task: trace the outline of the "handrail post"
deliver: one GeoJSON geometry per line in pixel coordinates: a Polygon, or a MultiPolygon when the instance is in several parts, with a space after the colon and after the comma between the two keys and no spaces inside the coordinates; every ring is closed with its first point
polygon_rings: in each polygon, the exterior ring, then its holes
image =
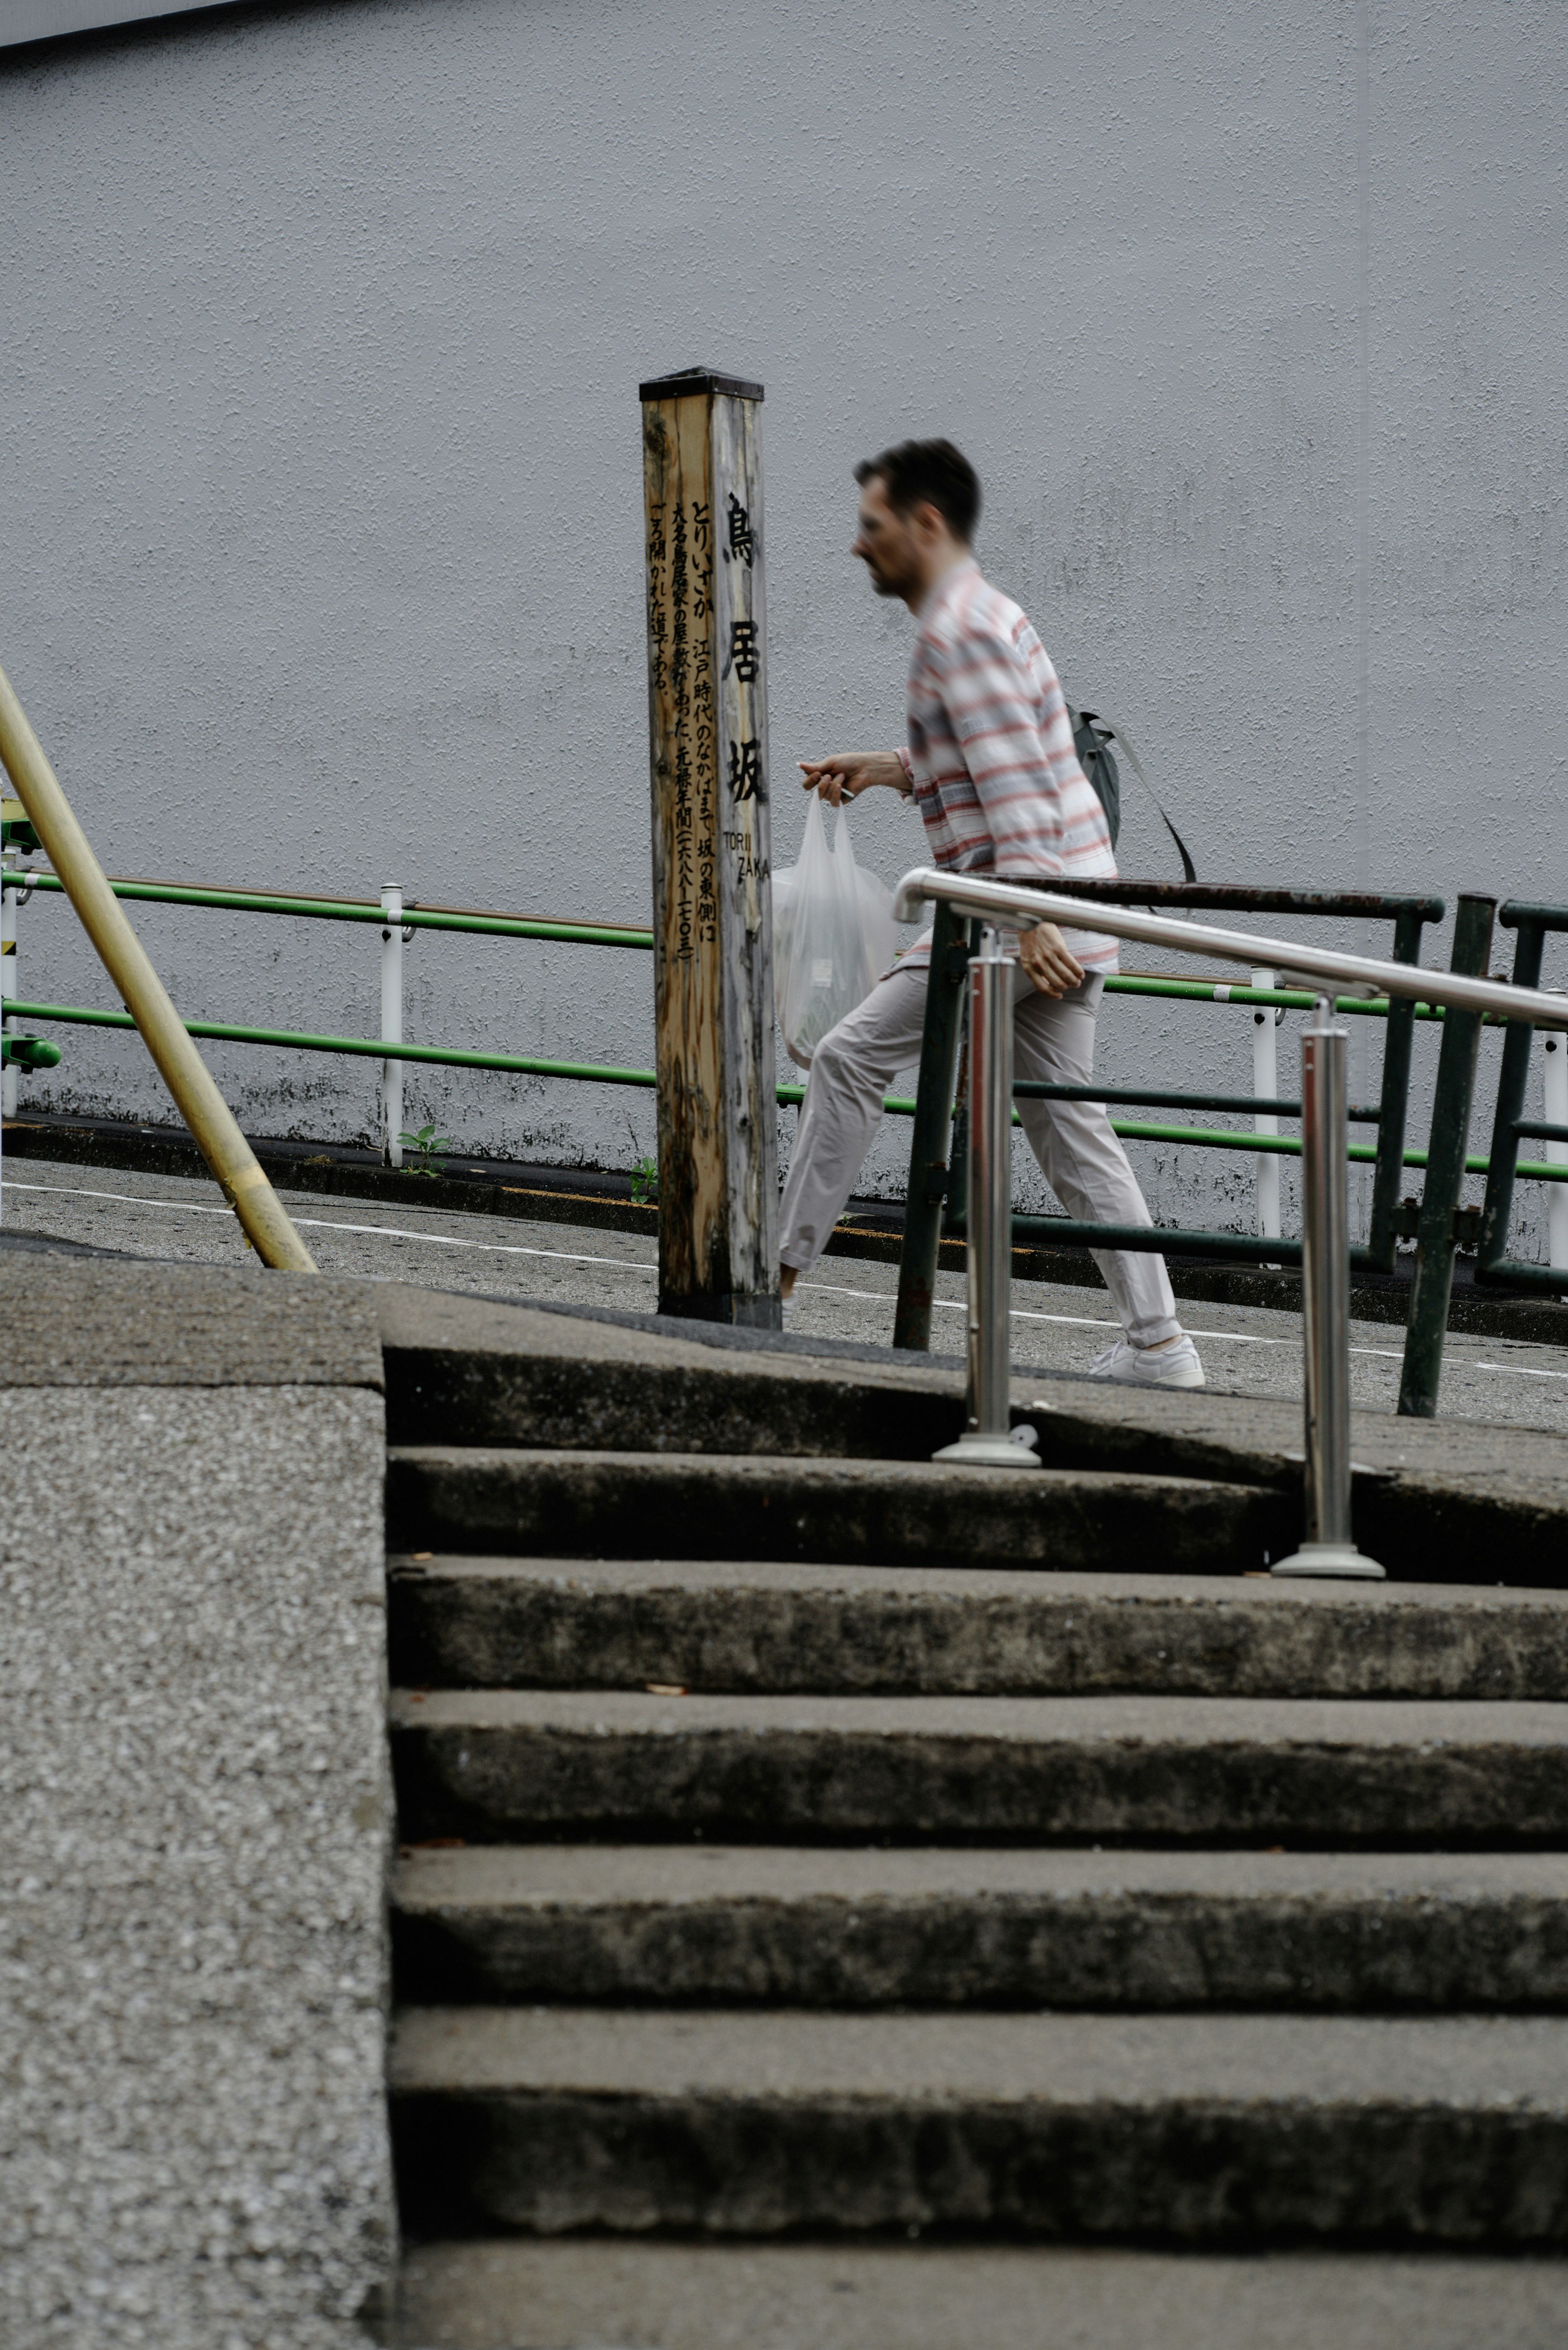
{"type": "MultiPolygon", "coordinates": [[[[403,1044],[403,903],[400,885],[388,884],[381,887],[380,1036],[383,1043],[403,1044]]],[[[400,1137],[403,1129],[403,1062],[391,1057],[383,1062],[380,1090],[383,1159],[388,1168],[400,1169],[404,1160],[400,1137]]]]}
{"type": "MultiPolygon", "coordinates": [[[[1424,1189],[1417,1228],[1417,1243],[1397,1410],[1403,1416],[1436,1417],[1456,1245],[1455,1217],[1462,1187],[1483,1014],[1449,1007],[1445,1011],[1424,1189]]],[[[1457,975],[1483,976],[1489,961],[1496,899],[1468,892],[1458,899],[1449,968],[1457,975]]]]}
{"type": "Polygon", "coordinates": [[[892,1343],[895,1348],[929,1351],[944,1197],[949,1189],[953,1099],[962,1018],[964,978],[970,957],[970,924],[950,906],[938,904],[934,919],[892,1343]]]}
{"type": "MultiPolygon", "coordinates": [[[[1389,1275],[1395,1273],[1397,1235],[1395,1218],[1403,1195],[1405,1139],[1417,1004],[1409,997],[1390,997],[1385,1026],[1383,1065],[1371,1207],[1365,1262],[1370,1269],[1389,1275]]],[[[1407,909],[1396,918],[1392,960],[1415,966],[1419,960],[1423,915],[1407,909]]]]}
{"type": "Polygon", "coordinates": [[[1011,1142],[1012,1099],[1012,959],[1006,954],[999,931],[988,927],[969,969],[970,1118],[966,1267],[968,1374],[966,1429],[957,1442],[934,1453],[935,1460],[1011,1469],[1040,1465],[1029,1437],[1018,1441],[1010,1437],[1011,1142]]]}
{"type": "MultiPolygon", "coordinates": [[[[1568,1035],[1550,1035],[1544,1038],[1543,1090],[1544,1121],[1568,1127],[1568,1035]]],[[[1549,1184],[1547,1204],[1550,1265],[1559,1268],[1568,1267],[1568,1184],[1549,1184]]],[[[1568,1164],[1568,1144],[1549,1139],[1543,1146],[1546,1161],[1554,1164],[1568,1164]]]]}
{"type": "MultiPolygon", "coordinates": [[[[1506,1256],[1519,1146],[1516,1126],[1523,1112],[1534,1031],[1527,1023],[1510,1023],[1504,1035],[1476,1269],[1480,1279],[1506,1256]]],[[[1518,986],[1538,987],[1544,948],[1543,925],[1526,920],[1519,923],[1511,978],[1518,986]]]]}
{"type": "Polygon", "coordinates": [[[1358,1552],[1352,1537],[1350,1432],[1346,1029],[1332,1026],[1329,999],[1322,998],[1302,1041],[1305,1535],[1298,1552],[1271,1567],[1273,1576],[1382,1579],[1386,1570],[1358,1552]]]}
{"type": "Polygon", "coordinates": [[[122,910],[4,672],[0,671],[0,758],[16,786],[36,837],[143,1039],[204,1159],[264,1263],[271,1267],[315,1273],[316,1265],[275,1194],[122,910]]]}

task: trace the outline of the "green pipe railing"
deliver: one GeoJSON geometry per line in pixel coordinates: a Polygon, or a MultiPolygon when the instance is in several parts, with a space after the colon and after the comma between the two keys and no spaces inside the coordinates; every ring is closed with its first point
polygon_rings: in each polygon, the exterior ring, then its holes
{"type": "MultiPolygon", "coordinates": [[[[183,1024],[193,1038],[310,1052],[497,1071],[509,1074],[653,1088],[656,1072],[472,1050],[347,1037],[216,1022],[189,1021],[183,1024]]],[[[1303,1146],[1296,1138],[1138,1120],[1111,1120],[1113,1129],[1120,1138],[1258,1154],[1300,1157],[1303,1146]]],[[[136,1025],[127,1013],[7,999],[6,1012],[19,1018],[128,1030],[136,1025]]],[[[1514,1170],[1518,1177],[1548,1181],[1568,1182],[1568,1166],[1521,1160],[1514,1170]]],[[[1043,1087],[1040,1090],[1099,1100],[1117,1098],[1114,1089],[1043,1087]]],[[[914,1097],[887,1096],[883,1107],[887,1114],[914,1118],[918,1107],[914,1097]]],[[[798,1107],[805,1097],[804,1086],[782,1083],[774,1089],[780,1105],[798,1107]]],[[[1352,1162],[1376,1163],[1376,1145],[1351,1143],[1346,1155],[1352,1162]]],[[[1427,1150],[1407,1147],[1401,1155],[1404,1166],[1423,1170],[1428,1162],[1427,1150]]],[[[1465,1159],[1465,1172],[1487,1176],[1490,1159],[1474,1156],[1465,1159]]],[[[1363,1110],[1364,1122],[1374,1122],[1378,1113],[1363,1110]]],[[[1281,1103],[1281,1114],[1292,1114],[1292,1105],[1281,1103]]]]}
{"type": "MultiPolygon", "coordinates": [[[[383,925],[387,918],[379,902],[323,899],[112,879],[109,886],[117,898],[147,902],[198,906],[363,924],[383,925]]],[[[416,906],[403,910],[402,927],[652,950],[652,930],[554,921],[416,906]]],[[[54,874],[28,872],[24,878],[32,888],[57,891],[64,887],[54,874]]]]}
{"type": "MultiPolygon", "coordinates": [[[[654,1071],[194,1020],[186,1030],[195,1039],[651,1089],[657,1084],[654,1071]]],[[[378,901],[120,878],[109,885],[124,899],[385,927],[388,916],[378,901]]],[[[1450,1190],[1461,1172],[1490,1180],[1481,1277],[1558,1291],[1568,1285],[1561,1269],[1530,1267],[1505,1258],[1509,1188],[1512,1181],[1568,1182],[1568,1166],[1519,1159],[1502,1169],[1495,1133],[1491,1156],[1445,1154],[1446,1183],[1450,1190]]],[[[574,922],[416,904],[402,910],[403,929],[652,951],[653,931],[628,925],[574,922]]],[[[1414,962],[1420,924],[1437,917],[1438,900],[1345,899],[1329,894],[1182,889],[1155,890],[1162,901],[1241,907],[1266,899],[1296,912],[1399,915],[1398,958],[1414,962]]],[[[1106,992],[1153,999],[1232,1004],[1251,1009],[1311,1011],[1318,997],[1310,988],[1260,988],[1214,980],[1129,973],[1109,977],[1106,992]]],[[[1223,1095],[1023,1084],[1020,1094],[1245,1115],[1299,1116],[1299,1105],[1223,1095]]],[[[1382,1148],[1350,1143],[1348,1159],[1377,1169],[1374,1247],[1355,1253],[1368,1263],[1388,1270],[1398,1170],[1428,1168],[1428,1151],[1403,1148],[1403,1114],[1397,1133],[1385,1128],[1382,1148]]],[[[1300,1158],[1302,1144],[1294,1138],[1139,1119],[1112,1119],[1113,1131],[1125,1139],[1281,1157],[1300,1158]]],[[[1188,1253],[1243,1255],[1275,1263],[1293,1259],[1300,1244],[1242,1234],[1195,1233],[1160,1229],[1164,1243],[1188,1253]]],[[[1401,1003],[1386,1056],[1385,1093],[1404,1097],[1411,1021],[1444,1022],[1439,1007],[1401,1003]]],[[[10,1016],[125,1029],[135,1027],[128,1014],[10,1001],[10,1016]]],[[[929,1343],[916,1327],[921,1298],[905,1299],[909,1266],[901,1276],[897,1345],[929,1343]]],[[[1339,1015],[1389,1020],[1389,999],[1348,995],[1334,999],[1339,1015]]],[[[1557,1141],[1562,1132],[1520,1116],[1521,1101],[1511,1103],[1510,1158],[1524,1136],[1557,1141]]],[[[946,1183],[929,1183],[929,1202],[908,1201],[905,1214],[940,1228],[946,1183]]],[[[1511,908],[1521,929],[1563,927],[1563,909],[1511,908]]],[[[1510,1044],[1510,1094],[1522,1094],[1522,1064],[1527,1040],[1510,1044]]],[[[20,877],[30,889],[58,893],[63,886],[56,875],[34,870],[20,877]]],[[[1134,885],[1081,885],[1072,894],[1120,898],[1134,885]]],[[[919,1120],[918,1100],[889,1096],[885,1111],[919,1120]]],[[[1018,1218],[1020,1238],[1056,1225],[1057,1219],[1018,1218]]],[[[799,1106],[805,1089],[793,1083],[775,1087],[780,1105],[799,1106]]],[[[1381,1123],[1385,1110],[1366,1108],[1351,1113],[1363,1123],[1381,1123]]],[[[945,1135],[952,1112],[942,1112],[934,1091],[931,1103],[945,1135]]],[[[1129,1233],[1120,1245],[1163,1245],[1129,1233]]],[[[1425,1382],[1435,1397],[1435,1372],[1425,1382]]]]}
{"type": "MultiPolygon", "coordinates": [[[[378,902],[111,878],[110,886],[117,898],[144,902],[202,907],[369,925],[383,924],[386,915],[378,902]]],[[[562,921],[436,908],[423,909],[406,905],[402,916],[403,928],[619,947],[651,951],[654,941],[651,929],[562,921]]],[[[1317,999],[1310,991],[1256,988],[1224,983],[1127,974],[1107,978],[1106,993],[1311,1011],[1317,999]]],[[[1387,998],[1335,998],[1335,1010],[1342,1014],[1386,1018],[1387,998]]],[[[63,885],[48,872],[30,872],[25,877],[31,889],[58,892],[63,885]]],[[[1442,1021],[1442,1009],[1418,1003],[1414,1015],[1420,1020],[1442,1021]]]]}
{"type": "MultiPolygon", "coordinates": [[[[1124,974],[1107,976],[1104,991],[1179,1000],[1236,1003],[1240,1005],[1312,1011],[1319,998],[1307,990],[1267,989],[1213,982],[1185,981],[1147,975],[1124,974]]],[[[1335,1014],[1387,1019],[1389,1009],[1388,997],[1340,996],[1333,1000],[1335,1014]]],[[[1443,1008],[1417,1003],[1413,1008],[1416,1019],[1442,1022],[1443,1008]]],[[[1485,1015],[1496,1025],[1494,1015],[1485,1015]]]]}
{"type": "MultiPolygon", "coordinates": [[[[656,1084],[655,1072],[595,1065],[561,1062],[493,1053],[322,1035],[213,1022],[189,1021],[183,1024],[194,1038],[387,1060],[390,1059],[649,1087],[656,1084]]],[[[5,1011],[14,1016],[128,1030],[136,1025],[129,1014],[85,1007],[27,1003],[7,998],[5,1011]]]]}

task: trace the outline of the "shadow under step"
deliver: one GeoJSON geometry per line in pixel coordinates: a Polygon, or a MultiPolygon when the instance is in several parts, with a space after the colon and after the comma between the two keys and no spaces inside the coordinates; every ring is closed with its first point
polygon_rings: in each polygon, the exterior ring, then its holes
{"type": "Polygon", "coordinates": [[[1557,1855],[1403,1855],[792,1848],[707,1846],[496,1846],[405,1852],[396,1873],[391,1910],[396,1991],[401,2002],[588,2002],[864,2008],[891,2005],[1194,2009],[1219,2006],[1314,2010],[1568,2008],[1568,1861],[1557,1855]]]}
{"type": "Polygon", "coordinates": [[[389,1560],[390,1673],[406,1686],[634,1688],[654,1681],[712,1692],[1153,1694],[1523,1699],[1568,1698],[1568,1595],[1488,1588],[1267,1580],[1254,1577],[826,1565],[787,1563],[516,1558],[447,1554],[417,1563],[404,1556],[389,1560]]]}
{"type": "Polygon", "coordinates": [[[541,1833],[758,1835],[799,1841],[840,1838],[1276,1842],[1522,1845],[1568,1839],[1568,1704],[1169,1698],[661,1697],[622,1692],[397,1691],[390,1706],[393,1761],[404,1841],[451,1834],[501,1842],[541,1833]]]}
{"type": "Polygon", "coordinates": [[[697,2230],[712,2235],[959,2229],[972,2235],[1163,2240],[1196,2245],[1302,2241],[1550,2247],[1568,2241],[1568,2036],[1554,2018],[1378,2019],[1284,2016],[869,2016],[473,2008],[403,2010],[397,2022],[390,2068],[391,2112],[402,2220],[409,2232],[697,2230]]]}
{"type": "Polygon", "coordinates": [[[971,1470],[947,1464],[763,1457],[420,1446],[389,1448],[387,1503],[388,1543],[395,1550],[516,1551],[625,1558],[795,1559],[853,1564],[948,1563],[1125,1571],[1244,1571],[1282,1555],[1299,1533],[1300,1503],[1268,1489],[1214,1481],[1105,1471],[971,1470]]]}

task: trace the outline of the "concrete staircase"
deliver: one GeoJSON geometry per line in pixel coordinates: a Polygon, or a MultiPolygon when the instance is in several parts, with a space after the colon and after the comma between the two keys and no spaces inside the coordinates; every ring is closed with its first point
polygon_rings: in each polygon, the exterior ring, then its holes
{"type": "MultiPolygon", "coordinates": [[[[388,1329],[391,1722],[402,1846],[395,1887],[393,2126],[414,2290],[404,2341],[468,2350],[791,2341],[757,2314],[720,2324],[724,2245],[796,2242],[856,2267],[961,2244],[966,2283],[943,2319],[941,2269],[887,2343],[965,2339],[1025,2244],[1552,2254],[1568,2243],[1568,1596],[1490,1584],[1273,1585],[1262,1562],[1293,1535],[1294,1468],[1223,1403],[1056,1388],[1020,1398],[1058,1454],[1096,1454],[1028,1476],[935,1468],[923,1457],[957,1425],[957,1373],[627,1331],[447,1303],[449,1326],[388,1329]],[[695,2262],[686,2316],[633,2334],[607,2314],[631,2256],[695,2262]],[[541,2330],[545,2247],[575,2230],[579,2334],[541,2330]]],[[[1542,1451],[1498,1461],[1496,1544],[1532,1479],[1536,1563],[1568,1529],[1561,1468],[1542,1451]]],[[[1460,1473],[1438,1448],[1382,1477],[1385,1522],[1431,1527],[1460,1473]]],[[[1537,2271],[1516,2256],[1492,2303],[1520,2343],[1538,2339],[1518,2297],[1537,2271]]],[[[800,2343],[882,2345],[884,2334],[803,2314],[800,2343]]],[[[1446,2342],[1438,2311],[1424,2309],[1419,2338],[1446,2342]]],[[[1133,2341],[1101,2313],[1097,2343],[1133,2341]]],[[[1147,2339],[1189,2340],[1174,2317],[1147,2339]]],[[[1456,1517],[1484,1522],[1479,1488],[1456,1517]]]]}

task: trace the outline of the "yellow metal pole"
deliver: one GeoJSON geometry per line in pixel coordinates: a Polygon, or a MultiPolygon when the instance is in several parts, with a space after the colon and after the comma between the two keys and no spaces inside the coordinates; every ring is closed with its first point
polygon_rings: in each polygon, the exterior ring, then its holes
{"type": "Polygon", "coordinates": [[[0,755],[44,850],[145,1042],[197,1146],[265,1266],[308,1273],[317,1269],[253,1153],[112,891],[5,673],[0,670],[0,755]]]}

